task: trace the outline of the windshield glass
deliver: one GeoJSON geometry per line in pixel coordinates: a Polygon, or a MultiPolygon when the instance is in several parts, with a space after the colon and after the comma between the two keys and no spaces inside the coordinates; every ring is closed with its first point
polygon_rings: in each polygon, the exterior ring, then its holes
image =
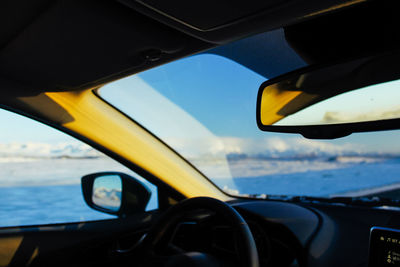
{"type": "MultiPolygon", "coordinates": [[[[182,59],[106,85],[99,92],[100,96],[139,123],[175,150],[224,191],[231,194],[251,195],[258,194],[277,195],[334,196],[359,196],[379,194],[396,198],[396,191],[400,186],[400,143],[396,141],[400,132],[394,131],[355,134],[337,140],[308,140],[299,135],[271,133],[266,133],[259,130],[256,124],[256,100],[259,87],[268,78],[265,73],[276,75],[306,65],[284,42],[279,48],[285,50],[278,54],[271,49],[268,53],[271,59],[266,73],[256,72],[229,58],[229,52],[235,50],[233,46],[223,50],[228,57],[212,51],[182,59]]],[[[282,38],[282,33],[277,31],[276,38],[282,38]]],[[[263,46],[273,45],[275,39],[263,46]]],[[[254,38],[245,40],[250,44],[254,38]]],[[[263,53],[264,58],[269,56],[263,53]]]]}

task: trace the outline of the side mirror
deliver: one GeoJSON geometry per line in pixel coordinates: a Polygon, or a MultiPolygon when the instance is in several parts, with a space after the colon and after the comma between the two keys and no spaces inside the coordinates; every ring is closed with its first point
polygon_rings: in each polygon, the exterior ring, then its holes
{"type": "Polygon", "coordinates": [[[102,172],[87,175],[82,177],[81,182],[83,195],[87,205],[93,209],[120,217],[125,217],[128,215],[140,212],[144,212],[151,195],[151,191],[144,185],[136,179],[126,174],[118,172],[102,172]]]}

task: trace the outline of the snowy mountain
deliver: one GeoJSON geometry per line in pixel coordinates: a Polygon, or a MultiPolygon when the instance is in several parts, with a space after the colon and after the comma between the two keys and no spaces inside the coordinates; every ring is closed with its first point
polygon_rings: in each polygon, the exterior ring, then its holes
{"type": "MultiPolygon", "coordinates": [[[[223,159],[233,160],[238,159],[252,158],[263,159],[307,159],[316,158],[335,159],[339,157],[356,157],[365,156],[370,157],[387,155],[382,152],[370,151],[359,145],[347,143],[343,144],[334,144],[322,141],[309,140],[302,138],[295,137],[285,138],[274,137],[253,139],[249,138],[222,137],[187,139],[181,138],[166,138],[167,143],[186,158],[190,160],[206,160],[211,161],[223,159]]],[[[0,160],[21,158],[25,159],[56,158],[94,158],[103,157],[104,155],[85,144],[79,142],[57,143],[53,144],[28,142],[30,143],[16,143],[0,144],[0,160]]]]}
{"type": "Polygon", "coordinates": [[[323,141],[310,140],[296,137],[282,138],[278,137],[256,138],[218,137],[214,138],[198,138],[194,140],[190,139],[174,138],[167,139],[167,142],[176,150],[187,158],[192,159],[217,159],[226,158],[231,159],[248,158],[271,159],[287,159],[310,158],[332,158],[340,156],[362,156],[381,155],[386,154],[381,151],[379,152],[366,148],[362,145],[349,143],[339,144],[333,144],[329,142],[323,141]]]}
{"type": "Polygon", "coordinates": [[[89,146],[85,144],[78,142],[58,143],[54,144],[44,143],[36,143],[30,142],[28,143],[16,143],[0,144],[0,158],[7,159],[12,159],[16,160],[21,159],[40,159],[63,158],[94,158],[101,157],[103,154],[95,150],[89,146]]]}
{"type": "Polygon", "coordinates": [[[95,189],[93,196],[93,202],[97,205],[101,206],[102,207],[107,207],[113,209],[117,208],[118,209],[121,204],[121,197],[122,193],[121,190],[118,190],[114,188],[110,189],[110,188],[103,187],[99,187],[95,189]]]}

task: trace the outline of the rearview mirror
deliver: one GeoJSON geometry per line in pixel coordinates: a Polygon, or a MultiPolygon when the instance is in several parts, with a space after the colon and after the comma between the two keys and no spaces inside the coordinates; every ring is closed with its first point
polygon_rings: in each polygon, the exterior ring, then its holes
{"type": "Polygon", "coordinates": [[[400,127],[400,79],[400,55],[398,51],[385,54],[372,56],[340,63],[307,67],[265,82],[260,87],[257,102],[257,123],[260,129],[266,131],[293,133],[299,133],[308,138],[328,139],[342,137],[355,132],[360,132],[396,129],[400,127]]]}
{"type": "Polygon", "coordinates": [[[116,215],[120,217],[125,217],[130,214],[141,212],[144,212],[147,205],[150,199],[151,191],[144,185],[136,179],[126,174],[118,172],[102,172],[87,175],[81,178],[82,190],[85,201],[91,208],[106,213],[116,215]]]}

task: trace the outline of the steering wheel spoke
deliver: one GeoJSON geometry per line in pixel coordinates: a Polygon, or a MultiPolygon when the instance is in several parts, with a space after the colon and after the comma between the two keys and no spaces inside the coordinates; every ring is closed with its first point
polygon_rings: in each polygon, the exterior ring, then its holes
{"type": "MultiPolygon", "coordinates": [[[[150,230],[144,241],[145,248],[153,258],[151,262],[156,264],[155,266],[166,266],[171,267],[188,266],[192,267],[201,266],[225,266],[226,262],[232,262],[236,265],[250,267],[259,267],[258,256],[254,239],[246,222],[237,211],[227,204],[221,201],[212,198],[204,197],[199,197],[185,200],[171,207],[153,226],[150,230]],[[233,246],[232,250],[221,247],[210,247],[213,251],[209,252],[193,251],[186,251],[172,242],[180,223],[181,224],[193,220],[207,230],[207,225],[212,225],[214,215],[222,219],[232,230],[227,234],[232,236],[226,240],[233,242],[233,246]]],[[[200,231],[199,235],[203,234],[200,231]]]]}

